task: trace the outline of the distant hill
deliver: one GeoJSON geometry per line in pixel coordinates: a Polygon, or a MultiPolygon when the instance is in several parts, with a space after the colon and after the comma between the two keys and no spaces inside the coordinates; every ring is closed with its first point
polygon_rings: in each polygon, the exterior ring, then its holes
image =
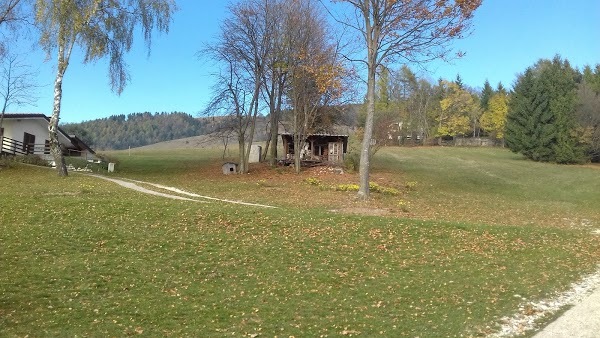
{"type": "Polygon", "coordinates": [[[145,112],[125,115],[115,115],[105,118],[61,125],[62,129],[68,133],[76,135],[97,150],[124,149],[143,146],[156,143],[206,134],[211,131],[213,123],[208,119],[201,119],[195,118],[188,114],[180,112],[164,113],[153,113],[145,112]]]}
{"type": "MultiPolygon", "coordinates": [[[[83,140],[95,150],[99,151],[108,150],[118,150],[142,147],[162,143],[159,147],[174,147],[181,146],[188,147],[221,144],[226,133],[223,132],[223,126],[228,124],[227,117],[215,116],[196,118],[186,113],[179,112],[165,113],[153,113],[146,112],[124,115],[113,115],[109,117],[76,123],[61,124],[61,128],[69,134],[74,134],[83,140]],[[182,139],[182,142],[168,142],[182,139]]],[[[335,119],[335,123],[330,126],[333,130],[319,131],[320,132],[348,133],[356,124],[358,105],[349,105],[340,110],[335,119]]],[[[257,142],[267,140],[269,131],[268,117],[258,116],[253,140],[257,142]]],[[[290,132],[289,123],[282,122],[280,126],[280,132],[290,132]]],[[[229,134],[229,142],[236,142],[233,134],[229,134]]]]}

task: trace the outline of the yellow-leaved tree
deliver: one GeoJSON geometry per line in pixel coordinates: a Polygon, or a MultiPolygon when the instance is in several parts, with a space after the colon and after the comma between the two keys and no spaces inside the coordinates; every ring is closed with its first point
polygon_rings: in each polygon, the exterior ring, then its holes
{"type": "Polygon", "coordinates": [[[500,140],[504,139],[505,126],[506,124],[508,109],[508,94],[500,92],[495,94],[489,99],[488,108],[483,114],[480,119],[481,127],[493,137],[500,140]]]}
{"type": "Polygon", "coordinates": [[[462,88],[454,82],[442,82],[446,89],[446,96],[440,102],[440,110],[436,120],[439,123],[436,131],[436,137],[441,137],[448,136],[452,137],[466,135],[471,129],[471,116],[476,115],[476,112],[480,109],[478,104],[470,93],[462,88]]]}

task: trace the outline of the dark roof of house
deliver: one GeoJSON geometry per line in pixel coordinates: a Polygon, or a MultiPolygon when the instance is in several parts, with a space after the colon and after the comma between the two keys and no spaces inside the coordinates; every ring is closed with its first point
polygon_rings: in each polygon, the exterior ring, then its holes
{"type": "MultiPolygon", "coordinates": [[[[311,134],[305,135],[308,137],[313,136],[332,137],[349,137],[348,135],[336,134],[318,133],[314,133],[316,134],[311,134]]],[[[290,133],[286,132],[284,133],[279,133],[279,135],[286,136],[293,136],[293,133],[290,133]]]]}
{"type": "MultiPolygon", "coordinates": [[[[40,118],[45,119],[49,124],[50,118],[44,114],[34,113],[4,113],[4,119],[31,119],[40,118]]],[[[94,154],[96,153],[84,142],[75,135],[68,135],[65,131],[58,127],[58,131],[66,138],[70,140],[72,144],[80,149],[84,149],[94,154]]]]}
{"type": "Polygon", "coordinates": [[[43,118],[49,121],[49,119],[46,115],[37,113],[5,113],[4,116],[5,119],[16,118],[14,119],[25,118],[43,118]]]}
{"type": "Polygon", "coordinates": [[[91,154],[95,154],[95,150],[94,152],[84,141],[80,139],[75,135],[69,135],[69,137],[74,145],[80,149],[85,149],[91,153],[91,154]]]}

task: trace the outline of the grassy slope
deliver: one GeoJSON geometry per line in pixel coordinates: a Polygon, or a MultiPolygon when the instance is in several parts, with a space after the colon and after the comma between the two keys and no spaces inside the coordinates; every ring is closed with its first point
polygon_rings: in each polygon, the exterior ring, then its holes
{"type": "Polygon", "coordinates": [[[419,194],[415,201],[418,205],[414,208],[416,215],[424,217],[433,217],[437,219],[461,219],[466,221],[499,224],[530,224],[554,226],[579,226],[594,222],[599,227],[600,219],[600,167],[562,166],[552,164],[527,161],[520,156],[504,150],[481,148],[439,148],[423,149],[416,148],[400,149],[387,149],[376,162],[374,171],[399,171],[412,180],[423,183],[418,190],[419,194]]]}
{"type": "MultiPolygon", "coordinates": [[[[135,335],[212,336],[262,334],[266,336],[308,336],[349,334],[434,337],[472,335],[488,332],[500,316],[514,312],[520,301],[514,294],[533,299],[561,289],[597,264],[600,245],[587,229],[548,221],[541,211],[551,206],[571,216],[579,212],[598,227],[598,216],[592,205],[598,199],[596,170],[577,167],[550,166],[527,162],[501,150],[431,149],[386,149],[376,163],[374,179],[401,188],[406,181],[417,181],[416,189],[393,197],[375,196],[372,207],[393,209],[399,198],[410,201],[410,215],[397,211],[391,215],[419,217],[418,207],[429,201],[441,213],[423,212],[431,221],[393,217],[354,216],[330,213],[325,210],[340,203],[352,206],[351,193],[333,192],[302,183],[302,178],[315,176],[314,171],[299,178],[286,172],[274,171],[225,178],[212,172],[219,169],[204,153],[191,157],[178,152],[122,157],[119,175],[156,180],[197,192],[281,205],[285,208],[268,210],[211,203],[173,201],[125,190],[112,183],[78,175],[60,180],[47,170],[21,166],[0,170],[0,267],[0,332],[2,336],[45,335],[135,335]],[[485,225],[485,221],[455,223],[447,221],[470,219],[475,214],[500,214],[489,219],[500,225],[508,217],[518,226],[485,225]],[[481,199],[496,201],[479,205],[477,212],[454,211],[457,201],[481,199]],[[561,187],[560,178],[571,179],[569,186],[561,187]],[[532,217],[521,218],[528,213],[519,208],[524,205],[532,217]],[[498,203],[513,209],[497,208],[498,203]],[[546,187],[552,181],[558,188],[546,187]]],[[[328,185],[342,180],[323,176],[328,185]]]]}

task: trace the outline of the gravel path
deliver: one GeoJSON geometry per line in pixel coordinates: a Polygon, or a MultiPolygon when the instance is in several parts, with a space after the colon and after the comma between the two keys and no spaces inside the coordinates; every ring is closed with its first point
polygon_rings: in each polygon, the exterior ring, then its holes
{"type": "Polygon", "coordinates": [[[276,207],[267,205],[230,200],[215,198],[213,197],[200,195],[192,193],[176,188],[143,181],[110,178],[105,176],[89,174],[87,175],[113,182],[122,186],[139,192],[172,199],[207,203],[204,200],[208,200],[226,203],[235,204],[265,208],[278,208],[276,207]],[[149,185],[161,189],[174,192],[180,195],[170,194],[147,189],[136,184],[137,183],[149,185]],[[190,197],[199,198],[203,200],[194,199],[190,197]],[[189,197],[179,196],[184,195],[189,197]]]}
{"type": "Polygon", "coordinates": [[[591,295],[575,306],[566,312],[560,317],[537,334],[533,338],[550,338],[567,337],[590,338],[595,338],[600,337],[600,288],[598,288],[591,295]]]}
{"type": "Polygon", "coordinates": [[[509,318],[502,318],[503,324],[500,332],[491,335],[490,338],[513,337],[539,328],[535,323],[542,318],[552,314],[568,306],[574,306],[557,319],[539,332],[533,337],[540,338],[551,338],[574,337],[585,338],[592,337],[596,338],[600,337],[600,265],[596,272],[587,276],[580,281],[572,284],[570,289],[550,299],[534,302],[525,303],[519,308],[519,313],[509,318]]]}

